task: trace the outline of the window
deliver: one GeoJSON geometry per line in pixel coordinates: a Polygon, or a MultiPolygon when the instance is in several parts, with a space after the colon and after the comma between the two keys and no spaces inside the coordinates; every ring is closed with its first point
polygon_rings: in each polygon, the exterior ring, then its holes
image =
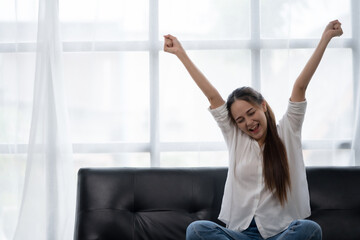
{"type": "MultiPolygon", "coordinates": [[[[72,139],[76,166],[227,166],[226,148],[219,130],[207,110],[208,103],[176,57],[162,51],[163,35],[169,33],[178,36],[191,57],[198,66],[220,91],[224,98],[234,89],[240,86],[249,85],[261,91],[274,110],[278,120],[285,111],[293,82],[311,55],[328,20],[338,18],[343,23],[344,35],[332,41],[311,83],[308,93],[308,108],[303,131],[304,156],[307,165],[350,165],[350,150],[355,115],[354,106],[358,75],[353,66],[359,62],[359,53],[353,50],[359,45],[355,38],[359,33],[353,22],[358,14],[356,1],[323,0],[319,1],[290,1],[233,0],[221,1],[127,0],[82,1],[60,0],[60,18],[63,43],[64,73],[72,139]]],[[[0,64],[1,75],[0,91],[2,112],[1,116],[0,155],[25,154],[31,118],[32,90],[35,62],[37,1],[14,1],[8,0],[1,3],[0,64]]]]}

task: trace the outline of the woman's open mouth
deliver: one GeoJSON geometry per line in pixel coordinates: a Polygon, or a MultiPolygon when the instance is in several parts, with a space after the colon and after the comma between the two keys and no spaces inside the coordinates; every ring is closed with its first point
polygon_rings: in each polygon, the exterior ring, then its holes
{"type": "Polygon", "coordinates": [[[249,132],[257,134],[256,133],[258,132],[260,125],[259,123],[257,124],[252,127],[248,129],[249,132]]]}

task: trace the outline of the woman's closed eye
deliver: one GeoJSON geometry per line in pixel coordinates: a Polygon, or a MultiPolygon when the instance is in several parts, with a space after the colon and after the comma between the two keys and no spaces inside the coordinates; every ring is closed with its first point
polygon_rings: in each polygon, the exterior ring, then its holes
{"type": "Polygon", "coordinates": [[[244,123],[244,118],[239,118],[237,121],[238,124],[242,123],[243,121],[244,123]]]}
{"type": "MultiPolygon", "coordinates": [[[[236,122],[238,124],[243,123],[244,122],[244,118],[242,117],[241,117],[237,119],[236,122]]],[[[248,111],[247,114],[249,116],[251,116],[255,114],[256,110],[250,110],[252,111],[248,111]]]]}
{"type": "Polygon", "coordinates": [[[256,110],[250,112],[248,112],[248,116],[251,116],[255,114],[256,110]]]}

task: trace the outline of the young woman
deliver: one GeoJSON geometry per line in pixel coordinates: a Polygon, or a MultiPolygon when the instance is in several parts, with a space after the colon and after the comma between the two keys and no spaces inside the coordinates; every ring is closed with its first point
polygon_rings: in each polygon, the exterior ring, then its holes
{"type": "Polygon", "coordinates": [[[279,239],[297,239],[301,240],[314,239],[321,239],[322,235],[321,228],[317,223],[304,219],[311,215],[305,168],[302,155],[301,138],[301,130],[306,108],[305,92],[329,42],[333,37],[342,35],[341,23],[336,20],[331,22],[326,26],[319,43],[310,59],[294,84],[286,113],[277,125],[272,110],[260,93],[248,87],[239,88],[233,91],[225,102],[216,89],[196,67],[185,52],[180,43],[174,36],[168,35],[164,36],[164,51],[174,54],[179,58],[195,82],[210,102],[210,111],[220,128],[222,132],[229,151],[229,165],[228,172],[219,219],[226,224],[226,228],[210,221],[195,221],[188,226],[186,236],[188,240],[212,239],[216,240],[279,239]]]}

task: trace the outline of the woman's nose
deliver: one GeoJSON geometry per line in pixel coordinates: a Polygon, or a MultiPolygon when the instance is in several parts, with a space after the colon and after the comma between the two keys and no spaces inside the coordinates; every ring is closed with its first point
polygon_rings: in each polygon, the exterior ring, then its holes
{"type": "Polygon", "coordinates": [[[248,118],[245,118],[245,120],[246,126],[250,126],[252,122],[252,120],[248,118]]]}

